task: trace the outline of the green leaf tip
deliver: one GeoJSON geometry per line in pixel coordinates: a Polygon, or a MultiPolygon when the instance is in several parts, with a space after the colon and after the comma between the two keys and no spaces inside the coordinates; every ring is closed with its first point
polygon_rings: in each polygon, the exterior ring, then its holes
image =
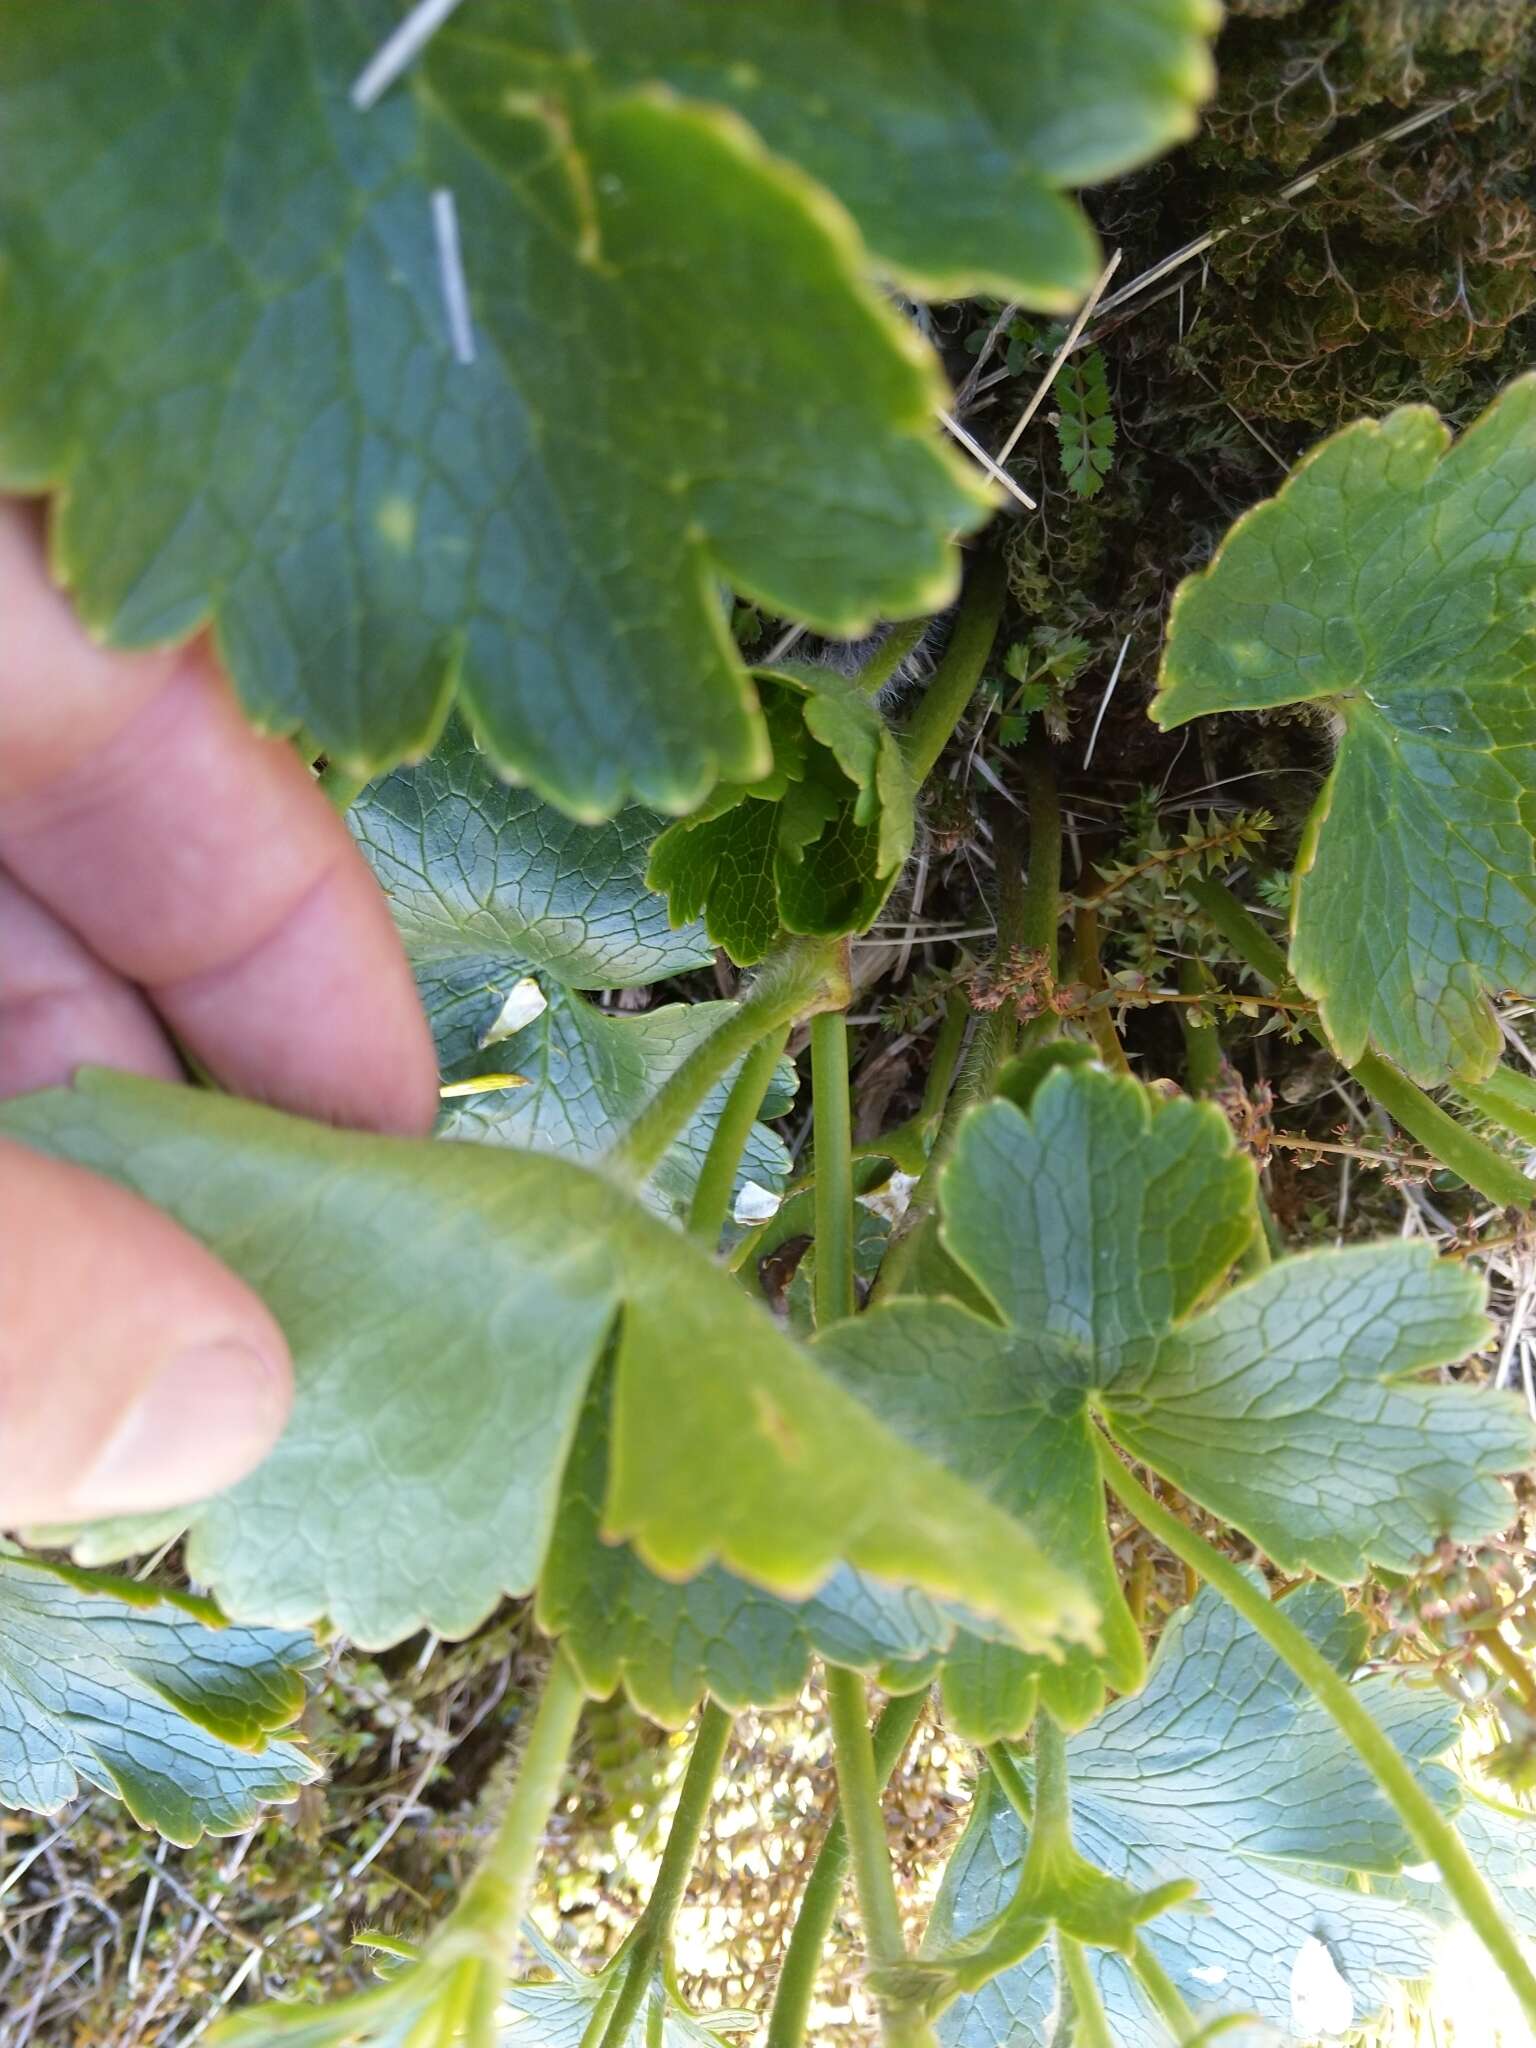
{"type": "Polygon", "coordinates": [[[1322,701],[1337,726],[1338,756],[1308,824],[1296,867],[1290,965],[1341,1058],[1353,1065],[1371,1044],[1420,1084],[1480,1080],[1495,1067],[1502,1043],[1489,997],[1505,989],[1536,990],[1536,666],[1530,653],[1536,620],[1536,375],[1517,379],[1456,442],[1434,412],[1414,406],[1350,426],[1313,449],[1276,496],[1239,519],[1208,568],[1183,583],[1175,599],[1153,717],[1166,728],[1205,714],[1322,701]]]}
{"type": "Polygon", "coordinates": [[[1190,134],[1215,82],[1208,41],[1221,18],[1214,0],[937,0],[918,13],[893,8],[829,9],[818,0],[738,0],[726,10],[707,0],[653,0],[643,9],[603,7],[597,0],[531,7],[502,0],[481,8],[477,30],[516,40],[531,85],[560,98],[579,67],[612,92],[650,82],[740,116],[777,158],[817,181],[823,205],[857,227],[871,264],[920,298],[993,291],[1046,311],[1067,311],[1087,292],[1100,265],[1095,237],[1066,188],[1112,177],[1190,134]]]}
{"type": "Polygon", "coordinates": [[[0,149],[8,318],[0,359],[0,476],[27,489],[58,485],[57,560],[92,627],[124,646],[172,642],[210,620],[251,716],[357,767],[382,767],[429,746],[455,693],[496,759],[576,816],[603,816],[630,793],[680,813],[718,781],[762,771],[762,722],[717,601],[720,581],[835,632],[944,602],[958,572],[953,539],[985,518],[989,500],[932,419],[941,387],[933,355],[880,297],[850,218],[814,182],[772,156],[735,115],[634,82],[596,92],[583,74],[543,71],[505,11],[439,35],[405,84],[366,114],[345,99],[369,41],[359,13],[317,1],[224,13],[150,0],[126,19],[76,0],[23,1],[0,53],[0,149]],[[446,315],[432,196],[452,195],[473,333],[473,359],[457,353],[446,315]],[[762,319],[761,276],[795,277],[797,322],[762,319]],[[63,208],[60,181],[89,134],[95,170],[63,208]],[[74,373],[42,392],[38,364],[63,359],[74,373]]]}
{"type": "Polygon", "coordinates": [[[17,0],[0,57],[0,175],[7,319],[0,348],[0,477],[14,489],[59,489],[54,559],[93,629],[127,647],[173,642],[210,621],[250,715],[269,731],[303,733],[357,775],[425,751],[456,698],[499,763],[587,822],[635,795],[673,814],[764,769],[764,728],[718,603],[718,584],[837,634],[947,603],[958,571],[954,540],[986,519],[991,495],[936,427],[944,387],[936,357],[878,288],[882,273],[944,296],[985,288],[1062,311],[1080,299],[1098,268],[1092,232],[1062,187],[1128,167],[1188,131],[1210,81],[1206,0],[943,0],[935,19],[896,9],[829,10],[817,0],[670,1],[637,9],[549,0],[485,0],[439,30],[402,80],[365,112],[347,91],[371,53],[381,12],[312,1],[230,11],[166,0],[105,12],[87,0],[17,0]],[[763,278],[794,279],[794,319],[763,317],[763,278]]]}

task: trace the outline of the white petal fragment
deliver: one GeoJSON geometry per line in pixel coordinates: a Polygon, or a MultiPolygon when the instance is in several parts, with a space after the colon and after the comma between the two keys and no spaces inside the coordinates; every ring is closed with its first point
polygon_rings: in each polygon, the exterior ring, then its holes
{"type": "Polygon", "coordinates": [[[507,996],[498,1014],[478,1040],[480,1048],[484,1049],[510,1038],[536,1020],[548,1008],[548,1001],[538,982],[533,977],[525,976],[518,981],[507,996]]]}
{"type": "Polygon", "coordinates": [[[1313,1935],[1305,1936],[1292,1965],[1290,1990],[1292,2022],[1297,2034],[1309,2040],[1321,2035],[1340,2035],[1348,2031],[1354,2020],[1355,2000],[1350,1986],[1341,1974],[1326,1944],[1313,1935]]]}
{"type": "Polygon", "coordinates": [[[750,1181],[745,1182],[736,1197],[733,1212],[734,1220],[740,1225],[754,1225],[768,1220],[776,1214],[781,1205],[782,1197],[757,1183],[750,1181]]]}

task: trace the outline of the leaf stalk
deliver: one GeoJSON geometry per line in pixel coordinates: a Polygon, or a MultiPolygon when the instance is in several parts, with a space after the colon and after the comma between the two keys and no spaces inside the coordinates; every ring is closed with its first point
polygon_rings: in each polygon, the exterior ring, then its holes
{"type": "Polygon", "coordinates": [[[710,1142],[689,1209],[687,1231],[711,1249],[716,1248],[729,1211],[738,1170],[761,1106],[787,1042],[789,1026],[785,1022],[766,1033],[742,1063],[710,1142]]]}
{"type": "Polygon", "coordinates": [[[600,2048],[621,2048],[628,2040],[637,2015],[671,1942],[672,1931],[692,1867],[732,1724],[732,1716],[711,1699],[704,1706],[654,1888],[621,1966],[624,1973],[600,2038],[600,2048]]]}
{"type": "MultiPolygon", "coordinates": [[[[869,1962],[877,1969],[895,1969],[908,1961],[881,1806],[881,1787],[867,1715],[865,1682],[854,1672],[828,1664],[826,1680],[839,1790],[869,1962]]],[[[931,2026],[914,2007],[881,1999],[882,2039],[886,2048],[937,2048],[931,2026]]]]}
{"type": "Polygon", "coordinates": [[[814,1309],[818,1328],[853,1315],[856,1306],[854,1264],[854,1199],[852,1174],[851,1103],[846,1011],[818,1013],[811,1021],[811,1040],[814,1134],[814,1206],[815,1232],[814,1309]]]}
{"type": "Polygon", "coordinates": [[[873,696],[890,680],[902,663],[920,644],[930,624],[926,616],[893,626],[859,671],[856,679],[858,686],[865,694],[873,696]]]}
{"type": "Polygon", "coordinates": [[[914,787],[919,789],[931,774],[978,687],[997,632],[1004,598],[1004,576],[999,562],[989,555],[978,557],[971,570],[949,645],[903,737],[903,749],[914,787]]]}
{"type": "Polygon", "coordinates": [[[632,1123],[608,1156],[608,1165],[621,1177],[642,1182],[655,1168],[715,1086],[770,1033],[793,1023],[798,1018],[845,1006],[849,995],[845,946],[838,941],[795,939],[788,940],[765,961],[748,994],[684,1060],[632,1123]]]}
{"type": "MultiPolygon", "coordinates": [[[[803,2048],[820,1959],[830,1934],[848,1871],[849,1847],[846,1825],[840,1812],[833,1817],[807,1879],[783,1962],[770,2014],[764,2048],[803,2048]]],[[[927,1688],[889,1699],[875,1725],[872,1741],[877,1787],[883,1792],[921,1716],[927,1697],[927,1688]]]]}

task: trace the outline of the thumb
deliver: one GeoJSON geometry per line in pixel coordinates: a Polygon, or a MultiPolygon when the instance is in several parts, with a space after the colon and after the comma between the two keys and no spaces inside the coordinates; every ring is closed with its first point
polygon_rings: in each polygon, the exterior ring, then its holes
{"type": "Polygon", "coordinates": [[[0,1139],[0,1527],[71,1521],[178,1505],[216,1492],[247,1472],[276,1442],[291,1402],[291,1368],[283,1334],[255,1294],[174,1223],[135,1195],[85,1171],[0,1139]]]}

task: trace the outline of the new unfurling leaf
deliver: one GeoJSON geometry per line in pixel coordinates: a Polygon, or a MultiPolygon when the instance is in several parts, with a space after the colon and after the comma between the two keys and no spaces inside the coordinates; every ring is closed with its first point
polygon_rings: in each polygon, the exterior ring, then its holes
{"type": "Polygon", "coordinates": [[[668,828],[653,848],[647,877],[651,886],[666,893],[677,924],[702,916],[711,937],[744,966],[762,960],[782,930],[810,936],[836,936],[868,929],[888,895],[912,846],[915,796],[901,750],[875,703],[851,681],[826,668],[797,663],[760,674],[759,683],[775,756],[771,773],[754,785],[721,788],[699,813],[668,828]]]}

